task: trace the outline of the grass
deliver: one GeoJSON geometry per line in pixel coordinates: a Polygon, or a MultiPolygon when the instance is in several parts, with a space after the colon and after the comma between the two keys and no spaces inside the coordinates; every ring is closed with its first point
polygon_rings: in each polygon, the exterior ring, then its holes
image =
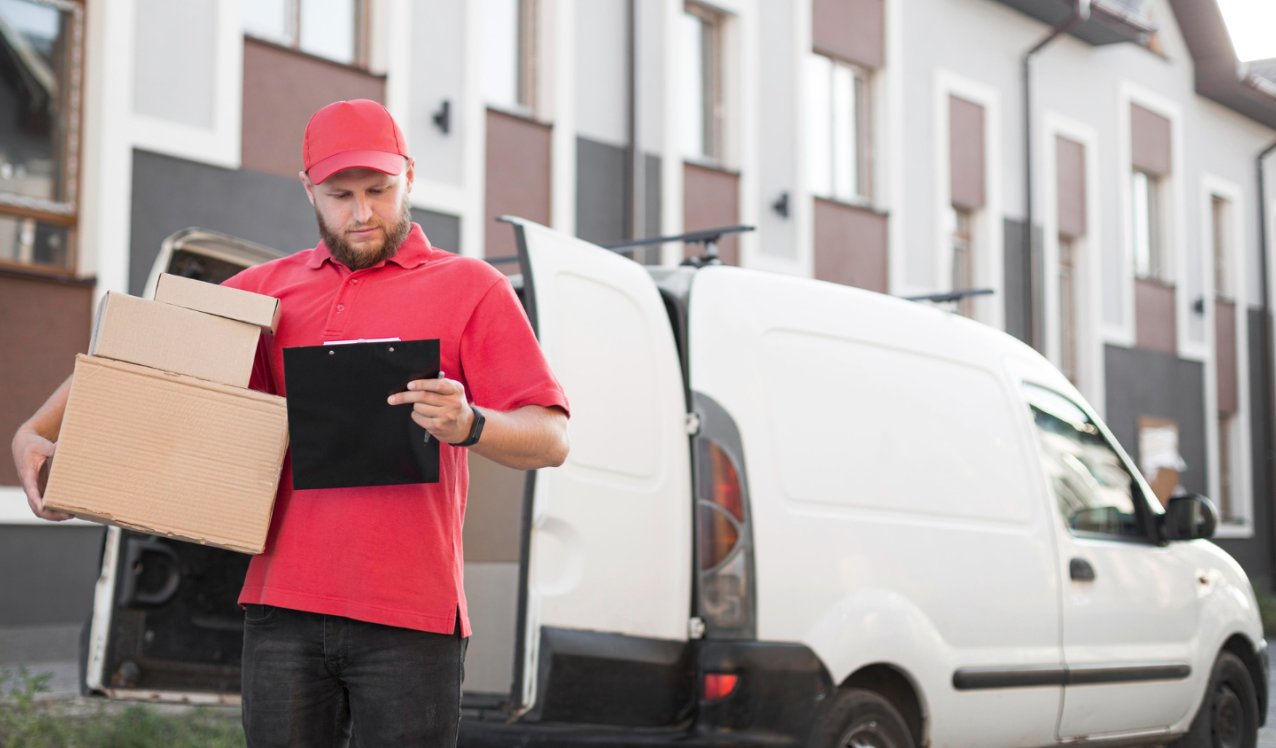
{"type": "Polygon", "coordinates": [[[40,698],[47,689],[49,674],[33,674],[21,667],[17,672],[0,669],[0,746],[11,748],[219,748],[243,747],[245,743],[238,716],[225,710],[194,707],[163,709],[141,704],[99,703],[86,711],[82,702],[40,698]]]}
{"type": "Polygon", "coordinates": [[[1255,594],[1259,610],[1265,636],[1269,638],[1276,638],[1276,598],[1270,593],[1255,587],[1255,594]]]}

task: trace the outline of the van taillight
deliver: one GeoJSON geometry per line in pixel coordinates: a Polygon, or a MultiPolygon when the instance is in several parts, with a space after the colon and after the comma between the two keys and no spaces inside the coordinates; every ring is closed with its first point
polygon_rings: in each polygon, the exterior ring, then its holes
{"type": "Polygon", "coordinates": [[[738,680],[738,676],[734,674],[714,673],[706,673],[704,677],[704,701],[713,701],[722,699],[730,695],[736,687],[738,680]]]}
{"type": "Polygon", "coordinates": [[[723,561],[740,540],[740,526],[744,519],[739,476],[730,458],[718,445],[710,443],[708,447],[708,460],[711,472],[710,481],[712,495],[702,499],[700,525],[700,563],[703,570],[711,569],[723,561]]]}

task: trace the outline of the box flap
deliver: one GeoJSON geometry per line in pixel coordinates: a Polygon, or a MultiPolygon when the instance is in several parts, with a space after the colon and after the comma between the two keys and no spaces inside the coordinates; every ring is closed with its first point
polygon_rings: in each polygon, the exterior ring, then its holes
{"type": "Polygon", "coordinates": [[[158,279],[154,300],[255,325],[272,334],[276,330],[280,311],[279,299],[272,297],[162,272],[158,279]]]}

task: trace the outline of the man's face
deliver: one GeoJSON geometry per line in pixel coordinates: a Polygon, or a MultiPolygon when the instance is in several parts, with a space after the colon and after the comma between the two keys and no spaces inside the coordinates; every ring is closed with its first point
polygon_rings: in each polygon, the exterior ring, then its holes
{"type": "Polygon", "coordinates": [[[394,256],[411,228],[409,197],[413,176],[413,164],[409,161],[402,175],[392,176],[373,170],[358,168],[339,171],[320,184],[312,184],[303,172],[301,176],[309,198],[315,209],[321,235],[335,259],[353,270],[369,267],[394,256]]]}

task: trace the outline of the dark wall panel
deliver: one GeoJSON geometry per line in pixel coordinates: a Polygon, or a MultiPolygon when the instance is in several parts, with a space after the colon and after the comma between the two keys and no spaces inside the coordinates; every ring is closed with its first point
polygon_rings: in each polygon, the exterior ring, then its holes
{"type": "MultiPolygon", "coordinates": [[[[1023,222],[1009,219],[1003,221],[1004,243],[1004,259],[1003,263],[1004,281],[1004,331],[1022,341],[1027,341],[1028,322],[1026,309],[1025,278],[1027,258],[1026,238],[1023,222]]],[[[1035,246],[1040,247],[1040,235],[1035,246]]]]}
{"type": "Polygon", "coordinates": [[[1131,104],[1131,130],[1132,164],[1135,168],[1159,176],[1168,175],[1171,171],[1171,124],[1169,120],[1136,104],[1131,104]]]}
{"type": "Polygon", "coordinates": [[[129,293],[141,294],[163,239],[178,229],[195,226],[237,236],[288,253],[315,245],[319,239],[314,213],[297,178],[247,171],[233,171],[141,151],[134,151],[129,293]]]}
{"type": "Polygon", "coordinates": [[[1175,287],[1152,280],[1135,279],[1136,343],[1138,347],[1173,354],[1177,349],[1177,328],[1175,308],[1175,287]]]}
{"type": "MultiPolygon", "coordinates": [[[[0,276],[0,351],[5,351],[6,364],[0,366],[0,433],[6,446],[19,426],[27,420],[73,370],[75,353],[87,352],[91,328],[94,280],[65,281],[29,274],[2,272],[0,276]]],[[[18,485],[16,470],[6,450],[5,458],[0,459],[0,485],[18,485]]]]}
{"type": "Polygon", "coordinates": [[[47,624],[84,622],[92,611],[94,587],[100,570],[100,552],[105,529],[98,526],[0,525],[0,567],[7,570],[0,578],[0,600],[7,601],[0,606],[0,628],[47,624]]]}
{"type": "MultiPolygon", "coordinates": [[[[1273,591],[1272,506],[1272,486],[1271,482],[1272,456],[1265,427],[1267,386],[1256,384],[1249,389],[1251,434],[1253,518],[1254,536],[1247,539],[1216,539],[1216,543],[1233,556],[1243,567],[1257,588],[1273,591]]],[[[1248,310],[1248,344],[1251,351],[1263,351],[1262,338],[1264,334],[1262,310],[1248,310]]],[[[1251,355],[1249,362],[1249,382],[1263,383],[1264,373],[1261,356],[1251,355]]]]}
{"type": "Polygon", "coordinates": [[[461,241],[461,223],[459,217],[418,208],[411,208],[412,219],[420,225],[426,233],[432,246],[442,249],[458,253],[462,252],[461,241]]]}
{"type": "Polygon", "coordinates": [[[1086,197],[1085,146],[1066,138],[1056,136],[1057,201],[1058,227],[1059,232],[1073,238],[1084,237],[1087,233],[1086,197]]]}
{"type": "Polygon", "coordinates": [[[1204,392],[1204,371],[1202,363],[1182,360],[1172,354],[1144,349],[1131,349],[1105,345],[1106,422],[1138,464],[1138,419],[1142,417],[1163,418],[1176,421],[1179,432],[1179,451],[1188,466],[1180,475],[1181,484],[1189,491],[1206,493],[1208,486],[1204,392]]]}
{"type": "Polygon", "coordinates": [[[983,106],[955,96],[949,96],[950,195],[952,204],[958,207],[971,210],[979,210],[985,203],[985,168],[985,112],[983,106]]]}
{"type": "MultiPolygon", "coordinates": [[[[315,215],[305,196],[304,189],[296,178],[249,171],[233,171],[142,151],[135,151],[133,188],[129,291],[140,296],[164,238],[181,228],[196,226],[236,236],[288,253],[314,246],[319,240],[315,215]]],[[[435,246],[460,252],[460,220],[455,216],[412,208],[413,219],[420,223],[435,246]]]]}
{"type": "Polygon", "coordinates": [[[888,292],[888,216],[871,210],[817,198],[814,202],[814,261],[816,278],[854,286],[884,293],[888,292]]]}
{"type": "Polygon", "coordinates": [[[333,101],[365,98],[385,102],[385,78],[350,67],[251,38],[245,38],[243,63],[242,144],[242,168],[294,177],[302,167],[302,143],[305,126],[314,112],[333,101]]]}
{"type": "Polygon", "coordinates": [[[488,110],[485,160],[486,178],[485,213],[486,256],[512,256],[516,253],[512,231],[495,223],[496,218],[507,213],[547,225],[551,223],[552,127],[535,121],[495,110],[488,110]]]}
{"type": "Polygon", "coordinates": [[[625,194],[626,166],[627,150],[579,137],[577,141],[576,231],[578,237],[596,243],[613,242],[627,238],[625,194]]]}
{"type": "Polygon", "coordinates": [[[812,36],[814,49],[822,54],[851,61],[870,68],[880,67],[884,64],[885,50],[884,0],[814,0],[812,7],[812,36]]]}
{"type": "MultiPolygon", "coordinates": [[[[700,165],[687,163],[684,167],[684,230],[689,232],[704,229],[725,227],[739,224],[739,174],[700,165]]],[[[739,265],[739,241],[736,235],[723,237],[718,247],[721,260],[724,264],[739,265]]],[[[703,250],[702,245],[687,245],[685,255],[699,255],[703,250]]]]}

